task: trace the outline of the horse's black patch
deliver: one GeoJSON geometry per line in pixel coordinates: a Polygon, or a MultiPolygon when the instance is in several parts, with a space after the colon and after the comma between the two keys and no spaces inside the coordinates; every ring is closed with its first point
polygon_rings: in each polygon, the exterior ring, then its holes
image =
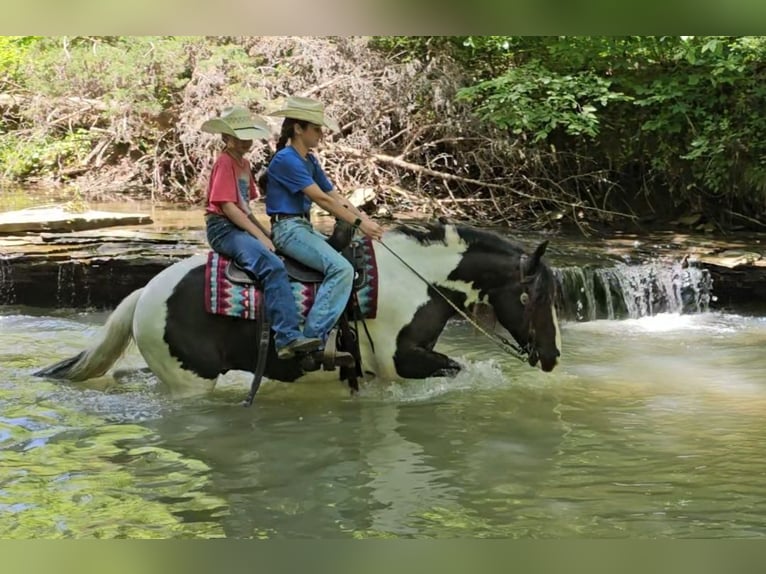
{"type": "Polygon", "coordinates": [[[399,375],[406,378],[425,378],[433,376],[455,375],[460,369],[460,365],[445,355],[432,351],[448,319],[455,314],[455,310],[451,303],[459,308],[463,308],[466,300],[466,294],[439,286],[438,293],[432,288],[428,288],[429,300],[418,308],[412,320],[397,333],[396,351],[393,358],[396,370],[399,375]]]}
{"type": "Polygon", "coordinates": [[[256,323],[226,316],[207,314],[204,309],[204,277],[205,267],[202,265],[191,270],[177,285],[167,301],[167,319],[164,339],[169,348],[170,354],[179,360],[183,369],[190,371],[205,379],[214,379],[220,374],[232,369],[252,370],[255,366],[256,348],[256,323]]]}
{"type": "MultiPolygon", "coordinates": [[[[167,318],[164,339],[172,356],[179,360],[183,369],[190,371],[202,378],[211,380],[230,370],[255,371],[257,356],[257,321],[207,313],[204,309],[204,277],[205,267],[202,265],[191,270],[177,285],[167,301],[167,318]]],[[[303,374],[297,361],[278,361],[272,338],[269,345],[265,375],[283,381],[294,381],[303,374]]]]}
{"type": "Polygon", "coordinates": [[[524,283],[533,301],[529,308],[546,307],[552,305],[556,287],[556,280],[550,268],[539,258],[534,261],[535,265],[529,276],[523,276],[521,269],[521,257],[525,254],[523,246],[495,232],[462,226],[456,226],[457,233],[467,243],[468,248],[463,259],[455,270],[448,277],[454,280],[472,280],[474,287],[484,293],[501,285],[509,283],[515,278],[524,283]],[[479,269],[487,269],[488,264],[493,271],[481,273],[479,269]]]}

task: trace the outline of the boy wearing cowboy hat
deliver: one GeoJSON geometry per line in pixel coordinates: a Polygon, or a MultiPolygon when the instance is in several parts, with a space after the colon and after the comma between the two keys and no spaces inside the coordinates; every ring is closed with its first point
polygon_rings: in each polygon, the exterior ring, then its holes
{"type": "Polygon", "coordinates": [[[206,201],[206,229],[208,241],[212,249],[232,259],[262,283],[266,315],[274,331],[277,354],[280,359],[292,358],[297,352],[305,353],[318,349],[323,344],[319,338],[305,336],[299,329],[300,318],[283,262],[274,252],[274,246],[266,233],[256,221],[250,209],[249,202],[259,197],[248,160],[243,157],[251,149],[254,139],[267,139],[271,135],[266,122],[241,106],[227,108],[220,116],[203,122],[201,130],[208,133],[221,134],[225,147],[214,163],[208,185],[206,201]]]}
{"type": "MultiPolygon", "coordinates": [[[[337,218],[351,224],[373,239],[381,239],[383,232],[382,228],[352,205],[336,190],[323,171],[316,157],[309,151],[318,146],[323,134],[323,127],[335,131],[339,130],[338,124],[326,114],[323,103],[311,98],[293,96],[287,99],[284,106],[269,115],[284,118],[276,153],[270,161],[267,172],[266,212],[271,216],[273,241],[279,250],[308,266],[323,272],[324,278],[305,323],[304,332],[307,336],[321,338],[324,342],[343,312],[350,297],[354,275],[352,265],[326,242],[326,238],[313,229],[308,215],[313,201],[337,218]]],[[[340,365],[345,359],[338,351],[335,362],[340,365]]]]}

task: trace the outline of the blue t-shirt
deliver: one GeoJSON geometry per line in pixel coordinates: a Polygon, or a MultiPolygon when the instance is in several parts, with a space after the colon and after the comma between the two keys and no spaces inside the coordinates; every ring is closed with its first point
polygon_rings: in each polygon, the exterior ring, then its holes
{"type": "Polygon", "coordinates": [[[303,193],[304,189],[315,183],[325,192],[333,191],[333,186],[326,176],[315,156],[309,153],[305,159],[291,146],[287,146],[275,154],[270,163],[267,170],[268,178],[266,197],[266,210],[267,214],[281,213],[286,214],[303,214],[309,211],[312,203],[311,199],[303,193]]]}

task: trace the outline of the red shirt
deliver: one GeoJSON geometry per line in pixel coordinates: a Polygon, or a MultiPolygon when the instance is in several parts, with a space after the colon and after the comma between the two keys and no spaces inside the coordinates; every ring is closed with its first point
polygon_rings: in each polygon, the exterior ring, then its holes
{"type": "Polygon", "coordinates": [[[258,198],[259,194],[251,171],[249,161],[243,158],[240,163],[227,153],[223,152],[219,156],[213,166],[208,185],[206,200],[206,213],[222,215],[221,204],[227,202],[236,203],[244,213],[250,213],[248,202],[258,198]]]}

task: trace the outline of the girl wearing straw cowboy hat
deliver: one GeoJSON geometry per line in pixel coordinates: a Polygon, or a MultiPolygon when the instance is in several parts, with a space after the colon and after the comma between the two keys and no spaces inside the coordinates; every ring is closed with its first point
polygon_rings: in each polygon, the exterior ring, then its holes
{"type": "Polygon", "coordinates": [[[265,139],[270,137],[269,127],[262,118],[253,115],[245,108],[236,106],[225,109],[220,116],[204,122],[200,129],[205,132],[222,135],[225,148],[214,163],[208,185],[206,201],[206,222],[207,238],[213,250],[235,260],[237,264],[257,278],[263,285],[266,315],[274,331],[277,354],[280,359],[289,359],[298,352],[305,353],[315,350],[323,345],[319,338],[306,337],[299,329],[300,318],[283,262],[274,252],[274,247],[265,230],[260,227],[251,212],[249,202],[259,197],[248,160],[243,157],[250,150],[254,139],[265,139]]]}
{"type": "Polygon", "coordinates": [[[326,238],[312,228],[309,216],[310,206],[314,202],[337,218],[351,224],[369,237],[379,240],[383,234],[383,228],[354,207],[339,193],[328,179],[315,156],[310,151],[318,145],[323,135],[323,127],[339,132],[338,124],[326,114],[323,103],[310,98],[293,96],[288,98],[283,107],[268,115],[284,118],[276,152],[268,165],[267,176],[266,211],[271,216],[273,242],[279,250],[308,266],[324,272],[324,278],[305,323],[304,334],[309,337],[318,337],[326,341],[329,333],[345,309],[352,288],[354,272],[351,264],[326,242],[326,238]]]}

